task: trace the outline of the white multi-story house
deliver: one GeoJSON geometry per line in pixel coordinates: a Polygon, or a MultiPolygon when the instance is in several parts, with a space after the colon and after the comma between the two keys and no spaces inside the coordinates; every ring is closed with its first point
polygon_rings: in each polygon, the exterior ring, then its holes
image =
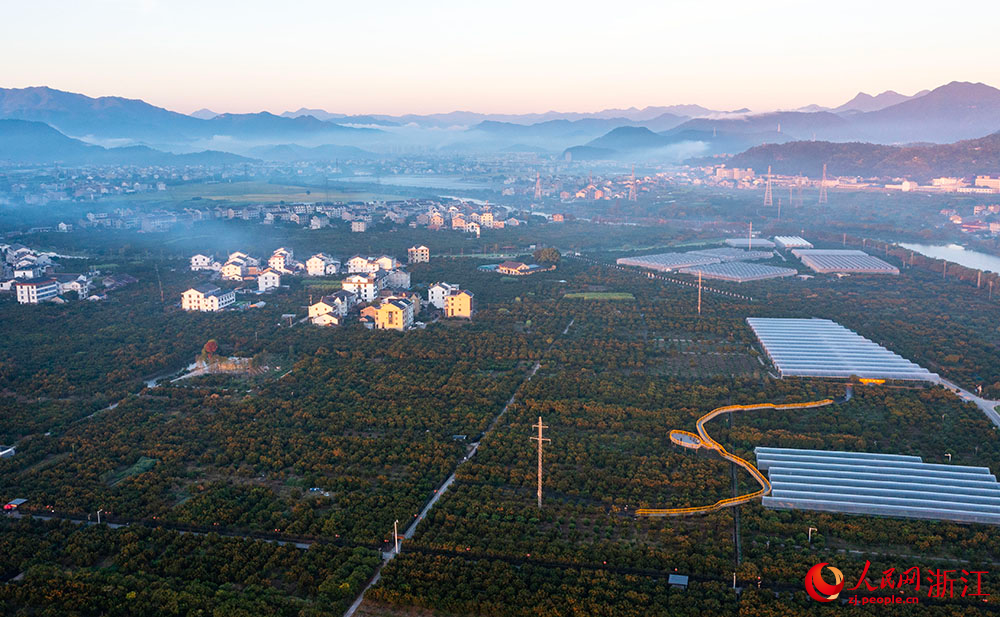
{"type": "Polygon", "coordinates": [[[289,274],[293,271],[295,264],[292,251],[281,247],[275,251],[268,261],[268,267],[281,273],[289,274]]]}
{"type": "Polygon", "coordinates": [[[32,263],[24,263],[24,264],[16,266],[13,271],[15,279],[29,280],[39,278],[43,271],[36,265],[32,263]]]}
{"type": "Polygon", "coordinates": [[[459,285],[454,285],[443,282],[439,282],[428,288],[428,302],[433,306],[439,309],[445,309],[446,305],[446,299],[453,291],[457,292],[460,288],[459,285]]]}
{"type": "Polygon", "coordinates": [[[82,274],[78,275],[72,274],[61,274],[54,277],[58,281],[60,289],[60,294],[75,292],[79,298],[86,298],[89,293],[91,281],[87,276],[82,274]]]}
{"type": "Polygon", "coordinates": [[[315,325],[339,325],[350,310],[357,304],[358,298],[354,293],[342,290],[333,294],[323,297],[317,302],[309,306],[308,316],[315,325]]]}
{"type": "Polygon", "coordinates": [[[341,263],[325,253],[317,253],[308,259],[305,263],[308,275],[313,276],[322,276],[330,274],[336,274],[339,270],[341,263]]]}
{"type": "Polygon", "coordinates": [[[190,311],[213,312],[221,311],[235,302],[235,292],[231,290],[224,290],[209,284],[203,284],[189,289],[182,293],[181,305],[183,310],[190,311]]]}
{"type": "Polygon", "coordinates": [[[410,289],[411,281],[410,273],[402,269],[395,269],[388,272],[386,276],[386,287],[393,289],[410,289]]]}
{"type": "Polygon", "coordinates": [[[17,300],[21,304],[35,304],[58,297],[60,292],[60,286],[57,280],[53,278],[34,278],[19,280],[14,284],[17,300]]]}
{"type": "Polygon", "coordinates": [[[354,232],[361,233],[366,232],[367,228],[367,223],[362,220],[352,220],[351,223],[351,231],[354,232]]]}
{"type": "Polygon", "coordinates": [[[348,260],[347,264],[349,273],[368,273],[377,271],[380,267],[371,258],[355,255],[348,260]]]}
{"type": "Polygon", "coordinates": [[[376,270],[380,269],[388,271],[398,268],[400,264],[398,260],[392,257],[386,255],[382,255],[373,261],[376,270]]]}
{"type": "Polygon", "coordinates": [[[365,302],[370,302],[374,301],[378,294],[385,286],[386,278],[385,273],[381,272],[375,272],[364,274],[356,274],[349,276],[342,281],[342,289],[353,293],[357,295],[359,299],[365,302]]]}
{"type": "Polygon", "coordinates": [[[231,260],[222,266],[221,271],[221,275],[223,279],[229,280],[242,281],[247,272],[248,268],[245,262],[241,260],[231,260]]]}
{"type": "Polygon", "coordinates": [[[410,247],[407,251],[409,263],[425,263],[429,262],[429,248],[423,245],[419,246],[410,247]]]}
{"type": "Polygon", "coordinates": [[[258,266],[260,261],[256,259],[243,252],[238,251],[229,255],[227,261],[233,261],[238,260],[243,262],[248,266],[258,266]]]}
{"type": "Polygon", "coordinates": [[[281,281],[279,273],[271,268],[268,268],[259,273],[257,279],[259,292],[265,292],[280,287],[281,281]]]}
{"type": "Polygon", "coordinates": [[[213,259],[209,256],[201,254],[196,254],[190,258],[190,269],[193,271],[208,270],[212,269],[213,259]]]}

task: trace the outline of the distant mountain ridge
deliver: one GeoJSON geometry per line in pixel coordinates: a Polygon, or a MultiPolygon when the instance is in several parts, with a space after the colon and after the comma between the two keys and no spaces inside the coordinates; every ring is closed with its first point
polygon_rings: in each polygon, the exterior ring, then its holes
{"type": "Polygon", "coordinates": [[[1000,131],[985,137],[948,144],[927,144],[904,146],[896,146],[866,143],[839,143],[819,141],[803,141],[757,146],[731,158],[729,164],[735,167],[750,167],[762,174],[770,166],[775,173],[791,175],[801,174],[818,178],[825,163],[829,174],[848,176],[906,178],[925,182],[936,177],[968,177],[981,174],[995,174],[1000,167],[1000,131]]]}
{"type": "Polygon", "coordinates": [[[829,110],[835,113],[862,112],[866,112],[877,111],[896,104],[922,96],[930,92],[929,90],[923,90],[911,96],[903,95],[892,90],[888,90],[873,96],[863,92],[859,92],[854,98],[840,106],[829,110]]]}
{"type": "MultiPolygon", "coordinates": [[[[722,117],[693,118],[659,134],[666,138],[663,146],[695,141],[704,146],[706,154],[735,154],[752,147],[770,143],[797,142],[812,139],[834,142],[866,142],[893,144],[921,142],[946,143],[975,138],[1000,131],[1000,90],[981,83],[952,82],[928,92],[873,111],[838,114],[831,111],[794,111],[722,117]]],[[[582,145],[600,149],[600,153],[620,160],[633,159],[639,150],[649,150],[645,145],[630,147],[627,142],[616,142],[618,147],[609,147],[609,142],[599,138],[582,145]]],[[[900,97],[898,93],[882,93],[879,97],[856,97],[845,105],[861,104],[877,106],[900,97]]],[[[572,147],[566,151],[573,156],[572,147]]]]}
{"type": "Polygon", "coordinates": [[[73,137],[109,140],[118,139],[171,143],[181,140],[208,139],[221,134],[243,139],[269,139],[316,133],[353,134],[371,129],[351,128],[305,116],[297,118],[284,118],[265,112],[254,114],[219,114],[206,119],[167,110],[139,100],[119,97],[103,97],[95,98],[45,87],[33,87],[20,89],[0,89],[0,118],[45,122],[65,134],[73,137]]]}
{"type": "Polygon", "coordinates": [[[945,143],[980,137],[1000,130],[1000,90],[981,83],[953,82],[910,97],[889,90],[874,96],[862,93],[831,111],[812,106],[803,110],[751,113],[744,109],[723,112],[696,105],[657,106],[644,108],[608,109],[592,113],[489,114],[461,111],[438,114],[377,115],[339,115],[307,108],[278,115],[267,112],[242,114],[218,113],[204,108],[187,116],[137,100],[118,97],[93,97],[42,87],[0,90],[0,118],[44,122],[69,137],[109,146],[122,144],[149,145],[158,150],[222,149],[245,154],[258,147],[292,145],[315,150],[276,149],[275,156],[299,155],[313,157],[324,151],[335,154],[338,148],[358,148],[354,155],[371,152],[427,151],[459,153],[524,151],[632,159],[640,150],[652,160],[659,156],[674,157],[679,150],[709,154],[735,154],[757,145],[813,139],[834,142],[864,141],[888,144],[924,142],[945,143]],[[657,136],[640,131],[614,132],[622,127],[643,128],[657,136]]]}
{"type": "Polygon", "coordinates": [[[254,160],[226,152],[208,151],[185,154],[177,154],[159,151],[145,146],[134,146],[110,148],[88,144],[65,135],[43,122],[13,119],[0,119],[0,160],[15,163],[80,165],[217,165],[238,164],[254,160]]]}

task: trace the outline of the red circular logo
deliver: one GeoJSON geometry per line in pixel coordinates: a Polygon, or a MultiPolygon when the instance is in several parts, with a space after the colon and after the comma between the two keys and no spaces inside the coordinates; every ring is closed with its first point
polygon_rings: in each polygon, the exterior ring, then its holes
{"type": "Polygon", "coordinates": [[[837,599],[844,586],[843,575],[840,570],[825,562],[817,564],[811,568],[807,573],[804,581],[806,590],[810,597],[819,602],[829,602],[837,599]],[[834,574],[834,582],[832,585],[826,582],[822,576],[822,571],[825,565],[834,574]]]}

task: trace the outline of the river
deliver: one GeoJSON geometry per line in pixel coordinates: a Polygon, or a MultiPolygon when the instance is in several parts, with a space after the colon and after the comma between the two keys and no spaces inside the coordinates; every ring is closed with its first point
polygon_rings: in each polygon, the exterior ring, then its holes
{"type": "Polygon", "coordinates": [[[899,243],[899,246],[932,258],[941,259],[971,268],[1000,274],[1000,257],[968,249],[956,244],[942,245],[929,245],[910,243],[899,243]]]}

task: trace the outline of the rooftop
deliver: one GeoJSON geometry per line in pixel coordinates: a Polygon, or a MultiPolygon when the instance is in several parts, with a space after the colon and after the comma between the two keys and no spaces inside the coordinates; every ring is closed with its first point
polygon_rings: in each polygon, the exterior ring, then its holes
{"type": "Polygon", "coordinates": [[[938,381],[937,375],[858,334],[830,320],[818,319],[751,318],[746,320],[782,377],[791,376],[841,378],[856,376],[862,378],[938,381]]]}
{"type": "Polygon", "coordinates": [[[768,473],[773,491],[762,499],[764,507],[783,509],[802,509],[865,515],[873,515],[994,524],[1000,524],[1000,485],[988,468],[926,463],[918,456],[893,454],[759,447],[755,449],[758,468],[768,473]]]}
{"type": "Polygon", "coordinates": [[[793,269],[757,264],[739,262],[711,264],[679,269],[681,273],[696,275],[700,272],[703,278],[740,282],[792,276],[798,273],[793,269]]]}

